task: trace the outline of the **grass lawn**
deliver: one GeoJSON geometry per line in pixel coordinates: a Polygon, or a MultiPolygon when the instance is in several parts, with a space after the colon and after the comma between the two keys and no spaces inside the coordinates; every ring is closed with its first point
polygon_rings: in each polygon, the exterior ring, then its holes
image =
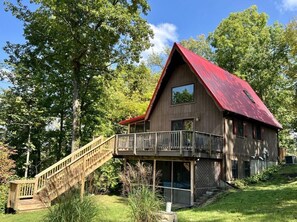
{"type": "MultiPolygon", "coordinates": [[[[178,222],[209,221],[265,221],[297,221],[297,165],[294,166],[282,167],[278,173],[277,172],[269,182],[261,183],[251,186],[239,191],[230,191],[225,194],[218,200],[214,203],[205,207],[188,209],[178,211],[178,222]]],[[[126,199],[118,196],[99,195],[93,197],[98,204],[98,215],[95,221],[112,222],[127,222],[131,221],[129,217],[129,209],[126,199]]],[[[12,222],[16,221],[21,222],[37,222],[42,220],[47,210],[16,214],[0,215],[0,222],[12,222]]]]}
{"type": "Polygon", "coordinates": [[[240,191],[231,191],[225,194],[221,199],[210,205],[205,207],[182,210],[178,212],[178,216],[179,222],[202,221],[270,221],[268,222],[277,221],[297,221],[297,165],[293,166],[283,167],[280,170],[269,182],[261,183],[248,187],[240,191]]]}
{"type": "MultiPolygon", "coordinates": [[[[129,215],[129,209],[127,203],[127,199],[122,197],[117,196],[100,195],[91,197],[98,203],[98,215],[95,221],[101,222],[131,222],[129,215]]],[[[25,212],[17,214],[0,214],[0,221],[3,222],[42,222],[43,218],[46,214],[48,210],[43,210],[31,212],[25,212]]]]}

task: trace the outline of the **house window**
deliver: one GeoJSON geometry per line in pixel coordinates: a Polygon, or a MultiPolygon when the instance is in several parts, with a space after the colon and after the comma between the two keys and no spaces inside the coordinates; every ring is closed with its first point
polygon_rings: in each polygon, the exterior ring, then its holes
{"type": "Polygon", "coordinates": [[[188,84],[190,85],[186,85],[172,88],[172,97],[171,101],[172,105],[186,103],[193,102],[194,100],[194,84],[188,84]]]}
{"type": "Polygon", "coordinates": [[[246,123],[244,121],[240,120],[233,120],[233,133],[238,136],[242,137],[247,136],[246,133],[246,123]]]}
{"type": "Polygon", "coordinates": [[[250,162],[248,161],[244,161],[244,173],[245,177],[249,177],[250,175],[250,162]]]}
{"type": "Polygon", "coordinates": [[[232,160],[232,176],[234,179],[238,178],[238,161],[236,160],[232,160]]]}
{"type": "Polygon", "coordinates": [[[182,130],[193,131],[193,121],[194,123],[193,119],[185,119],[183,120],[178,120],[172,121],[172,125],[171,127],[172,131],[182,130]]]}
{"type": "Polygon", "coordinates": [[[261,140],[263,136],[263,127],[262,129],[260,125],[253,125],[253,138],[259,140],[261,140]]]}

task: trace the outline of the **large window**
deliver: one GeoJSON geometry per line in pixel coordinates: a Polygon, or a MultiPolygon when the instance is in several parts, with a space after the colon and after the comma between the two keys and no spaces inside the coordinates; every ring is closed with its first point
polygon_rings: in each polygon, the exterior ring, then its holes
{"type": "Polygon", "coordinates": [[[171,127],[172,131],[182,130],[193,131],[193,123],[194,123],[193,119],[186,119],[184,120],[178,120],[172,121],[172,125],[171,127]]]}
{"type": "Polygon", "coordinates": [[[186,103],[193,102],[194,100],[194,84],[188,84],[190,85],[186,85],[172,88],[172,99],[171,101],[172,105],[186,103]]]}

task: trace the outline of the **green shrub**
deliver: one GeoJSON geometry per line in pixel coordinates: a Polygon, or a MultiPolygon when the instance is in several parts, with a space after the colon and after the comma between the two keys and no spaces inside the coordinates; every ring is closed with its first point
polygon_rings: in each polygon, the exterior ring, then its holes
{"type": "MultiPolygon", "coordinates": [[[[138,162],[135,166],[128,164],[127,168],[127,172],[123,172],[120,176],[121,180],[123,183],[123,188],[124,194],[128,194],[128,204],[130,208],[132,217],[135,222],[154,222],[159,220],[159,215],[156,213],[161,210],[162,203],[162,199],[158,192],[154,192],[151,185],[153,180],[153,176],[152,167],[143,163],[138,162]]],[[[158,179],[161,172],[156,172],[156,184],[158,184],[158,179]]]]}
{"type": "Polygon", "coordinates": [[[155,222],[160,220],[159,216],[155,213],[159,211],[160,211],[162,203],[160,200],[160,196],[156,193],[152,191],[150,187],[143,185],[145,186],[140,186],[136,188],[132,189],[131,193],[128,196],[128,203],[130,207],[131,211],[132,217],[136,222],[155,222]]]}
{"type": "Polygon", "coordinates": [[[261,173],[253,175],[253,176],[245,178],[244,180],[246,183],[247,184],[255,184],[260,182],[264,182],[269,180],[272,179],[274,173],[278,171],[279,170],[281,166],[280,165],[276,165],[268,168],[261,172],[261,173]]]}
{"type": "Polygon", "coordinates": [[[8,195],[8,185],[6,184],[0,184],[0,213],[4,213],[6,208],[7,201],[8,195]]]}
{"type": "Polygon", "coordinates": [[[47,222],[87,222],[95,221],[95,218],[98,212],[97,206],[95,202],[89,197],[84,197],[82,201],[80,198],[79,192],[76,190],[71,190],[66,194],[64,195],[59,199],[57,204],[51,208],[49,208],[49,213],[45,216],[44,221],[47,222]]]}
{"type": "Polygon", "coordinates": [[[120,192],[119,179],[119,175],[121,171],[122,162],[118,159],[113,158],[95,171],[95,172],[88,177],[87,182],[87,190],[89,193],[100,194],[114,193],[118,193],[120,192]]]}

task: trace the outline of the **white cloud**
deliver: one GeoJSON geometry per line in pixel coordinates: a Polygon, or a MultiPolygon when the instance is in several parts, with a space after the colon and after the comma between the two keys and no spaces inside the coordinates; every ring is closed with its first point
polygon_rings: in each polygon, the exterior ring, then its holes
{"type": "Polygon", "coordinates": [[[282,0],[282,9],[286,11],[293,11],[297,10],[297,0],[282,0]]]}
{"type": "Polygon", "coordinates": [[[167,46],[171,46],[173,42],[179,41],[178,40],[177,28],[174,24],[166,23],[156,25],[150,24],[151,29],[153,30],[154,36],[150,40],[153,46],[147,50],[142,53],[142,57],[145,59],[150,54],[153,52],[155,53],[159,53],[163,52],[164,48],[167,46]]]}

